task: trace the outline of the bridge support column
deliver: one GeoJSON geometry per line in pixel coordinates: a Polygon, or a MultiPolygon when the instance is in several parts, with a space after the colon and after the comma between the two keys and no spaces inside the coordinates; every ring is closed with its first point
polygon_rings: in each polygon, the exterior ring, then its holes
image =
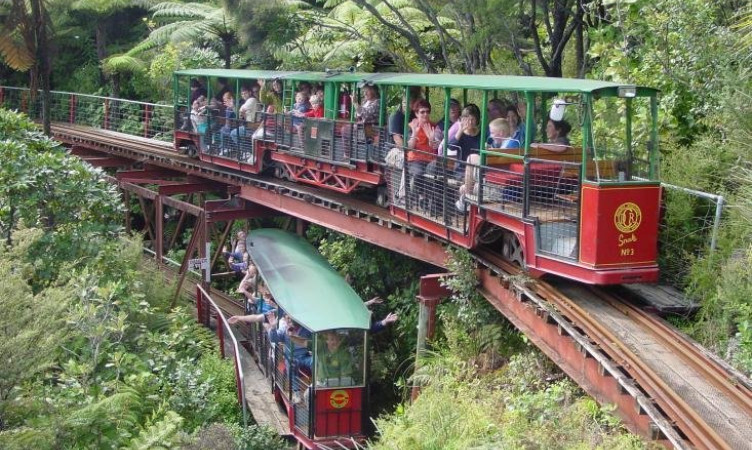
{"type": "Polygon", "coordinates": [[[155,239],[154,248],[156,261],[158,266],[163,265],[163,248],[164,232],[163,228],[164,222],[164,211],[162,199],[162,195],[157,195],[154,200],[155,216],[154,214],[155,224],[155,239]]]}
{"type": "MultiPolygon", "coordinates": [[[[416,354],[416,362],[415,367],[418,368],[422,355],[425,350],[427,341],[433,338],[435,332],[436,320],[436,309],[442,298],[448,297],[452,292],[441,285],[441,280],[446,277],[451,275],[447,273],[442,274],[434,274],[422,276],[420,280],[420,284],[419,293],[416,297],[419,303],[418,332],[416,354]]],[[[420,388],[416,386],[412,390],[411,397],[413,400],[417,398],[420,388]]]]}

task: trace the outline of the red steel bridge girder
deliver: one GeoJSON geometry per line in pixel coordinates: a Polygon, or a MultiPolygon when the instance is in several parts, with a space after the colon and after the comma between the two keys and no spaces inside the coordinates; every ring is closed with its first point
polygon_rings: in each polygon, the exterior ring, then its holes
{"type": "Polygon", "coordinates": [[[656,439],[670,447],[669,443],[656,434],[653,421],[639,405],[634,396],[624,390],[623,381],[618,380],[605,370],[601,362],[597,360],[576,341],[570,337],[566,331],[544,311],[524,299],[524,294],[514,291],[506,281],[487,270],[480,270],[481,287],[480,292],[489,302],[506,317],[570,377],[601,404],[615,404],[620,417],[631,431],[651,439],[656,439]]]}
{"type": "Polygon", "coordinates": [[[446,256],[446,250],[440,242],[406,232],[397,238],[394,230],[382,225],[344,214],[342,212],[321,207],[301,199],[294,198],[252,185],[245,185],[241,187],[240,197],[267,207],[354,237],[373,244],[429,263],[441,267],[445,266],[446,256]]]}

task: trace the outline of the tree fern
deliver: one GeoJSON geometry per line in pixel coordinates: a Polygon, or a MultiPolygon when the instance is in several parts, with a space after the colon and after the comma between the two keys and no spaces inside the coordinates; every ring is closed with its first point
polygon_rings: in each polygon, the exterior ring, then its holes
{"type": "Polygon", "coordinates": [[[184,420],[180,415],[173,411],[167,411],[161,419],[141,429],[138,435],[132,440],[127,448],[131,450],[148,450],[155,449],[172,448],[173,441],[181,427],[184,420]]]}
{"type": "Polygon", "coordinates": [[[133,73],[141,71],[145,69],[145,63],[141,59],[125,54],[114,55],[106,59],[102,62],[102,67],[105,73],[109,74],[118,73],[133,73]]]}

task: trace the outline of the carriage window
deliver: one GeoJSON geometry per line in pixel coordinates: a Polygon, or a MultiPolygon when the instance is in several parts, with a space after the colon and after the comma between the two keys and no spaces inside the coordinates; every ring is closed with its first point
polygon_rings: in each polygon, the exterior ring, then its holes
{"type": "Polygon", "coordinates": [[[650,178],[651,162],[651,155],[655,146],[651,139],[652,121],[650,106],[650,99],[645,97],[625,98],[608,97],[597,100],[593,106],[592,144],[588,150],[592,161],[588,170],[588,178],[597,181],[608,181],[623,182],[650,178]],[[627,116],[630,109],[632,114],[627,116]]]}
{"type": "Polygon", "coordinates": [[[315,373],[317,387],[346,387],[363,385],[365,366],[365,330],[332,330],[319,333],[316,336],[315,373]]]}

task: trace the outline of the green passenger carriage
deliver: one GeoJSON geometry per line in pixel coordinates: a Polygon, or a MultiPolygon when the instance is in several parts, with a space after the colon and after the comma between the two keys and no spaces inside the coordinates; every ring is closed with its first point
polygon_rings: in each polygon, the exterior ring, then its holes
{"type": "Polygon", "coordinates": [[[270,332],[257,325],[253,331],[253,343],[271,381],[275,398],[283,404],[288,413],[290,431],[303,446],[314,449],[317,444],[334,445],[363,439],[363,423],[367,420],[368,376],[367,354],[370,314],[360,298],[346,282],[310,244],[299,236],[276,229],[259,229],[251,232],[247,239],[247,248],[261,278],[268,288],[279,307],[293,321],[305,330],[300,339],[275,340],[269,338],[270,332]],[[301,348],[305,348],[313,363],[303,368],[299,358],[301,348]]]}

